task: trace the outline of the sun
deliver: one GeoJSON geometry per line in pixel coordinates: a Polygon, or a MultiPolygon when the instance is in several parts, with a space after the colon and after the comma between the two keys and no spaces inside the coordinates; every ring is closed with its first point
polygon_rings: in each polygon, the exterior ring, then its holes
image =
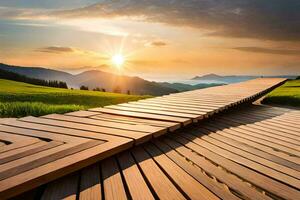
{"type": "Polygon", "coordinates": [[[125,61],[125,59],[123,55],[121,54],[116,54],[114,55],[113,55],[111,59],[113,64],[117,67],[120,68],[122,67],[125,61]]]}

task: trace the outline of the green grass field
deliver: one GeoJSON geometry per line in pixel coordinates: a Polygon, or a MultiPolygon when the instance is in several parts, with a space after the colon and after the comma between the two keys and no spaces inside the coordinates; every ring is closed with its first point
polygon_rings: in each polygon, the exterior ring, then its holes
{"type": "Polygon", "coordinates": [[[54,113],[58,113],[60,114],[73,111],[82,110],[90,108],[122,103],[146,98],[151,96],[144,96],[130,95],[93,91],[89,91],[73,90],[54,88],[39,86],[7,80],[0,79],[0,117],[9,117],[38,116],[54,113]]]}
{"type": "Polygon", "coordinates": [[[263,101],[263,103],[268,104],[274,104],[290,106],[300,107],[300,80],[291,80],[289,81],[288,81],[283,85],[277,88],[267,95],[267,96],[263,101]]]}

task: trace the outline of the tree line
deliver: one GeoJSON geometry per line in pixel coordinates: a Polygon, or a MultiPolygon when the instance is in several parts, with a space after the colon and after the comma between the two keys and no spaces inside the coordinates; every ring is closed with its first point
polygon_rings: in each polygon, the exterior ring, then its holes
{"type": "MultiPolygon", "coordinates": [[[[116,86],[112,91],[114,93],[122,93],[122,88],[120,86],[116,86]]],[[[95,91],[106,92],[106,89],[97,87],[92,90],[95,91]]],[[[89,90],[89,87],[84,85],[82,85],[81,87],[80,85],[80,90],[89,90]]],[[[130,89],[129,91],[128,89],[126,94],[130,95],[131,94],[130,89]]]]}
{"type": "Polygon", "coordinates": [[[23,82],[35,85],[51,87],[59,88],[63,88],[68,89],[67,83],[62,81],[52,80],[44,80],[40,79],[32,78],[9,71],[4,70],[0,69],[0,78],[3,79],[11,80],[21,82],[23,82]]]}

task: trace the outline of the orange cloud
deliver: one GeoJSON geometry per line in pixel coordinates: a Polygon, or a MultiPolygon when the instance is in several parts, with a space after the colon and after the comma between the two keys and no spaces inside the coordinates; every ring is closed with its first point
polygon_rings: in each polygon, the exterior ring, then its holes
{"type": "Polygon", "coordinates": [[[70,47],[61,47],[55,46],[51,46],[49,47],[45,47],[34,50],[38,52],[49,53],[57,53],[55,54],[64,53],[71,53],[75,52],[75,49],[74,49],[70,47]]]}

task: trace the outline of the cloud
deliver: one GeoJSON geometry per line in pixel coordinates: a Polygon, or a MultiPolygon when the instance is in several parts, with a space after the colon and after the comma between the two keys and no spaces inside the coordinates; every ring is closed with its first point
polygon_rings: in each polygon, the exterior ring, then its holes
{"type": "Polygon", "coordinates": [[[49,24],[35,23],[12,23],[13,25],[22,26],[37,27],[48,27],[53,26],[49,24]]]}
{"type": "Polygon", "coordinates": [[[116,0],[112,1],[108,0],[104,0],[99,3],[77,9],[59,11],[52,13],[56,16],[67,18],[109,18],[128,17],[132,19],[144,20],[150,22],[159,22],[177,26],[187,26],[205,30],[210,32],[210,36],[234,37],[239,38],[254,38],[272,40],[289,40],[300,41],[300,0],[273,0],[269,1],[255,0],[188,0],[184,1],[180,0],[116,0]]]}
{"type": "Polygon", "coordinates": [[[38,19],[61,18],[71,19],[82,18],[102,18],[106,19],[117,18],[124,18],[127,20],[134,20],[167,24],[174,26],[193,27],[205,31],[206,36],[211,36],[239,38],[251,38],[264,40],[283,41],[300,41],[300,0],[199,0],[162,0],[102,0],[101,2],[88,6],[75,9],[63,10],[58,10],[24,9],[0,7],[0,18],[29,19],[38,19]]]}
{"type": "Polygon", "coordinates": [[[158,65],[158,66],[160,65],[173,63],[176,64],[189,64],[190,62],[186,60],[182,59],[174,59],[172,60],[129,60],[128,62],[131,64],[142,66],[149,66],[158,65]]]}
{"type": "Polygon", "coordinates": [[[151,45],[154,46],[160,47],[161,46],[165,46],[168,44],[162,41],[154,41],[156,42],[152,42],[151,45]]]}
{"type": "Polygon", "coordinates": [[[158,47],[162,47],[167,45],[167,43],[162,41],[152,41],[154,42],[149,42],[145,44],[145,46],[158,47]]]}
{"type": "Polygon", "coordinates": [[[94,51],[85,50],[83,49],[72,47],[54,46],[47,46],[49,47],[44,47],[33,50],[36,52],[48,53],[59,54],[69,54],[82,55],[91,57],[95,58],[99,60],[107,60],[108,58],[102,54],[98,52],[94,51]]]}
{"type": "Polygon", "coordinates": [[[237,48],[233,48],[233,49],[241,51],[257,53],[273,54],[284,55],[300,55],[300,50],[281,49],[273,49],[257,47],[235,47],[237,48]]]}
{"type": "MultiPolygon", "coordinates": [[[[0,19],[16,19],[20,20],[37,19],[44,19],[53,18],[53,17],[51,13],[55,12],[53,10],[41,9],[23,8],[6,7],[0,6],[0,19]]],[[[0,4],[1,6],[1,2],[0,4]]]]}
{"type": "Polygon", "coordinates": [[[149,64],[149,66],[153,65],[157,65],[161,63],[161,61],[155,60],[129,60],[128,62],[131,64],[143,66],[148,66],[149,64]]]}
{"type": "Polygon", "coordinates": [[[61,47],[55,46],[51,46],[49,47],[45,47],[34,50],[38,52],[49,53],[54,53],[58,54],[63,53],[74,53],[76,50],[70,47],[61,47]]]}

